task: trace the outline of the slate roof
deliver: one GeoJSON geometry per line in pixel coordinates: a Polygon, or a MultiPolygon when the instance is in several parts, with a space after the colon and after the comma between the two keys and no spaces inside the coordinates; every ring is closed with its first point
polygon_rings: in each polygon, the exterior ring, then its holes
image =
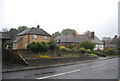
{"type": "Polygon", "coordinates": [[[36,28],[32,27],[33,28],[28,28],[22,32],[18,34],[18,36],[31,34],[37,35],[50,36],[51,36],[51,35],[47,33],[47,32],[40,28],[36,28]]]}
{"type": "Polygon", "coordinates": [[[90,41],[95,43],[98,44],[103,44],[103,43],[98,37],[94,36],[94,39],[90,39],[90,41]]]}
{"type": "Polygon", "coordinates": [[[15,43],[19,41],[21,38],[22,37],[17,37],[13,42],[15,43]]]}
{"type": "Polygon", "coordinates": [[[74,43],[78,43],[89,40],[89,41],[93,42],[97,44],[103,44],[103,43],[98,37],[94,36],[94,39],[91,39],[89,35],[86,34],[80,35],[79,34],[75,36],[71,35],[63,36],[59,36],[54,39],[58,42],[66,43],[64,42],[74,43]]]}
{"type": "Polygon", "coordinates": [[[6,32],[0,32],[0,39],[10,39],[10,34],[6,32]]]}
{"type": "Polygon", "coordinates": [[[59,36],[54,39],[56,40],[60,40],[60,42],[74,42],[78,43],[86,40],[89,40],[89,37],[86,35],[80,35],[76,36],[70,35],[66,35],[68,36],[59,36]]]}

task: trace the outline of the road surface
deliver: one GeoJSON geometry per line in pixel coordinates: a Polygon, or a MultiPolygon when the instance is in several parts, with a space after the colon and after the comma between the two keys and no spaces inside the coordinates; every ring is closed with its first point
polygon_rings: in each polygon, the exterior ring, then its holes
{"type": "Polygon", "coordinates": [[[109,59],[99,59],[92,61],[86,62],[82,62],[70,65],[55,67],[46,68],[40,69],[29,70],[16,72],[5,73],[4,72],[2,76],[4,80],[5,79],[116,79],[120,78],[118,75],[118,58],[113,58],[109,59]]]}

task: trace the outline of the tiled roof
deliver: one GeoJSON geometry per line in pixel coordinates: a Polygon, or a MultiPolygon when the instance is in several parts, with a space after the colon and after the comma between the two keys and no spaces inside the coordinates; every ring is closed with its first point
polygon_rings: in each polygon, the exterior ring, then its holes
{"type": "Polygon", "coordinates": [[[47,36],[51,36],[51,35],[47,33],[47,32],[40,28],[36,28],[32,27],[33,28],[29,28],[18,34],[18,36],[30,34],[39,35],[47,36]]]}
{"type": "Polygon", "coordinates": [[[10,39],[10,34],[6,32],[0,32],[0,38],[3,39],[10,39]]]}
{"type": "Polygon", "coordinates": [[[89,40],[89,41],[99,44],[103,44],[103,43],[99,38],[95,36],[94,39],[91,39],[89,35],[85,34],[81,35],[79,35],[73,36],[74,35],[61,36],[56,37],[55,40],[57,40],[58,43],[59,41],[62,42],[70,42],[68,43],[72,42],[71,43],[75,42],[73,43],[78,43],[89,40]]]}
{"type": "Polygon", "coordinates": [[[19,41],[19,40],[22,38],[18,37],[13,41],[15,43],[19,41]]]}
{"type": "Polygon", "coordinates": [[[79,35],[75,36],[71,35],[66,35],[68,36],[59,36],[54,39],[58,41],[59,39],[61,43],[62,42],[74,42],[78,43],[86,40],[90,40],[89,39],[88,35],[79,35]]]}
{"type": "Polygon", "coordinates": [[[95,43],[98,44],[103,44],[103,43],[98,37],[94,36],[94,39],[90,39],[90,41],[95,43]]]}

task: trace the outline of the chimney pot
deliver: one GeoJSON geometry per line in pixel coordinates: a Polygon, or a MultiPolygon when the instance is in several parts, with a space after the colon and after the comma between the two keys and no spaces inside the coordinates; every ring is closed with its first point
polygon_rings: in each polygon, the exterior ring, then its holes
{"type": "Polygon", "coordinates": [[[94,34],[96,33],[92,32],[91,33],[91,38],[94,39],[94,34]]]}
{"type": "Polygon", "coordinates": [[[37,24],[37,28],[40,28],[39,24],[38,26],[37,24]]]}

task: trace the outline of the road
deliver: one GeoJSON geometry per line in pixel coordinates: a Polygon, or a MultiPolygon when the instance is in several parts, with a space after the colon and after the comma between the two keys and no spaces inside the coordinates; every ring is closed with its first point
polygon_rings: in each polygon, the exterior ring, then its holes
{"type": "Polygon", "coordinates": [[[16,72],[5,73],[4,72],[2,76],[4,80],[5,79],[118,79],[118,58],[112,58],[110,59],[100,59],[92,61],[86,62],[82,62],[70,65],[56,67],[52,67],[48,68],[40,69],[29,70],[16,72]]]}

